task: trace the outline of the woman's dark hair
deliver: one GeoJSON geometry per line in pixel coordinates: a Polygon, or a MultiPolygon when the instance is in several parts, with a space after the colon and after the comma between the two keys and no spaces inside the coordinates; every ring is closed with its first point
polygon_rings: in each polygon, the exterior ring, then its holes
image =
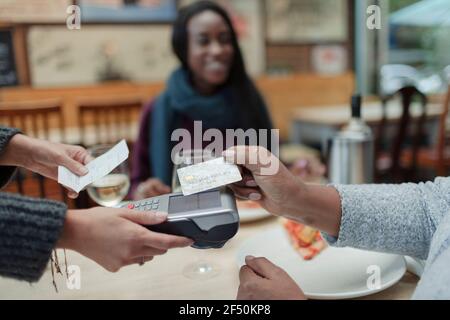
{"type": "Polygon", "coordinates": [[[216,3],[209,1],[198,1],[181,9],[175,22],[174,23],[172,37],[172,47],[175,54],[178,58],[185,69],[190,71],[188,64],[188,24],[191,18],[205,11],[211,11],[221,16],[229,28],[231,36],[231,42],[234,49],[234,56],[228,80],[225,85],[230,85],[233,91],[234,102],[238,104],[239,110],[241,114],[241,124],[244,129],[252,128],[259,129],[271,129],[272,126],[263,101],[259,93],[247,73],[245,66],[243,57],[238,42],[238,38],[230,17],[226,11],[216,3]]]}

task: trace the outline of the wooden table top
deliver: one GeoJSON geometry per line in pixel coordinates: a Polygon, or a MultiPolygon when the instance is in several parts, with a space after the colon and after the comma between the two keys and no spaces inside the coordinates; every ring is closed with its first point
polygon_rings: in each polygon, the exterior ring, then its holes
{"type": "MultiPolygon", "coordinates": [[[[81,272],[81,290],[68,290],[64,279],[61,275],[56,276],[59,290],[57,294],[52,285],[52,278],[49,268],[38,283],[31,285],[27,283],[4,278],[0,278],[0,299],[176,299],[235,299],[239,283],[238,276],[239,271],[236,260],[236,256],[238,249],[247,238],[280,223],[276,218],[269,218],[258,222],[243,224],[237,236],[230,241],[223,249],[203,251],[190,248],[170,250],[166,255],[157,257],[151,262],[141,267],[137,266],[129,266],[116,273],[109,273],[95,263],[74,252],[68,252],[68,265],[79,265],[81,272]],[[220,267],[220,274],[214,278],[201,280],[194,280],[186,278],[182,273],[183,269],[187,264],[197,261],[201,258],[205,258],[220,267]]],[[[410,299],[419,279],[408,272],[396,285],[380,293],[363,298],[365,299],[410,299]]],[[[61,250],[59,254],[60,261],[64,261],[61,250]]]]}
{"type": "MultiPolygon", "coordinates": [[[[341,126],[347,124],[351,116],[350,105],[345,105],[315,106],[297,108],[297,109],[293,111],[293,120],[299,122],[306,122],[310,123],[334,126],[341,126]]],[[[369,123],[375,123],[380,121],[382,117],[382,104],[379,102],[372,102],[364,103],[362,107],[362,116],[365,121],[369,123]]],[[[387,109],[387,119],[391,121],[397,120],[401,117],[402,109],[400,102],[396,100],[388,102],[387,109]]],[[[438,118],[442,112],[443,104],[435,103],[429,103],[427,106],[427,114],[429,118],[438,118]]],[[[414,102],[411,107],[411,112],[413,116],[420,115],[420,105],[414,102]]]]}

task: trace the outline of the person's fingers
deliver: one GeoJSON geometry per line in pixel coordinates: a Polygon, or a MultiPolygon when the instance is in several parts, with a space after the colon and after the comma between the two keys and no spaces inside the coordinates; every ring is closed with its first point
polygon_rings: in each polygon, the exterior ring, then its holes
{"type": "Polygon", "coordinates": [[[146,184],[146,197],[151,197],[158,196],[159,194],[154,183],[150,182],[146,184]]]}
{"type": "Polygon", "coordinates": [[[68,197],[71,199],[75,199],[77,198],[79,194],[76,192],[70,189],[68,189],[68,197]]]}
{"type": "Polygon", "coordinates": [[[167,194],[171,192],[171,189],[158,179],[153,178],[149,178],[146,182],[145,181],[142,187],[140,187],[140,193],[144,195],[146,196],[144,197],[152,197],[167,194]]]}
{"type": "Polygon", "coordinates": [[[159,249],[166,250],[174,248],[181,248],[191,246],[194,242],[193,240],[183,237],[165,234],[154,232],[149,231],[142,240],[144,245],[155,248],[159,249]]]}
{"type": "MultiPolygon", "coordinates": [[[[237,200],[246,201],[249,199],[245,197],[240,195],[233,191],[234,194],[237,200]]],[[[232,189],[231,186],[230,189],[232,189]]]]}
{"type": "Polygon", "coordinates": [[[256,188],[251,188],[241,187],[234,185],[229,185],[229,187],[234,193],[238,198],[246,200],[258,201],[262,199],[262,194],[260,189],[256,188]]]}
{"type": "Polygon", "coordinates": [[[280,269],[279,267],[275,265],[267,259],[263,257],[260,257],[256,258],[252,256],[247,256],[245,260],[246,264],[250,268],[259,275],[263,277],[268,279],[272,279],[274,274],[275,273],[279,271],[280,269]]]}
{"type": "Polygon", "coordinates": [[[94,160],[95,158],[85,149],[81,147],[74,147],[77,148],[75,152],[76,152],[74,159],[75,160],[85,165],[94,160]]]}
{"type": "Polygon", "coordinates": [[[63,166],[65,167],[73,173],[79,176],[83,176],[87,174],[88,173],[88,169],[81,163],[73,159],[67,155],[63,154],[58,156],[57,161],[57,165],[63,166]]]}
{"type": "MultiPolygon", "coordinates": [[[[149,230],[141,235],[138,241],[142,242],[142,245],[163,250],[167,250],[173,248],[178,248],[185,247],[189,246],[193,244],[193,240],[183,237],[153,232],[149,230]]],[[[137,211],[133,210],[121,209],[119,216],[126,219],[143,226],[154,225],[163,223],[167,218],[167,213],[163,212],[147,212],[137,211]]]]}
{"type": "Polygon", "coordinates": [[[250,180],[254,178],[248,178],[245,180],[244,181],[244,177],[243,179],[237,182],[233,183],[233,185],[241,187],[246,187],[246,180],[250,180]]]}
{"type": "Polygon", "coordinates": [[[159,180],[156,180],[154,184],[154,188],[160,195],[169,193],[171,192],[171,188],[159,180]]]}
{"type": "Polygon", "coordinates": [[[167,212],[151,212],[132,210],[125,209],[121,209],[119,216],[126,219],[138,224],[145,226],[146,225],[153,225],[160,224],[167,220],[167,212]]]}
{"type": "Polygon", "coordinates": [[[80,146],[66,145],[62,145],[66,148],[67,152],[72,159],[85,165],[94,160],[94,157],[84,148],[80,146]]]}
{"type": "Polygon", "coordinates": [[[254,272],[249,266],[245,265],[243,266],[242,266],[239,272],[239,277],[240,283],[241,285],[247,283],[248,281],[257,280],[261,278],[261,277],[254,272]]]}
{"type": "Polygon", "coordinates": [[[321,163],[319,163],[316,168],[316,173],[317,175],[322,176],[324,175],[326,171],[326,166],[321,163]]]}
{"type": "Polygon", "coordinates": [[[258,187],[258,186],[254,178],[251,174],[244,173],[243,175],[242,173],[242,180],[237,182],[232,185],[234,185],[242,187],[258,187]]]}
{"type": "Polygon", "coordinates": [[[95,157],[91,156],[86,150],[86,152],[83,158],[82,162],[85,166],[86,165],[95,159],[93,158],[95,157]]]}
{"type": "Polygon", "coordinates": [[[139,184],[136,190],[136,193],[135,200],[140,200],[153,196],[153,190],[151,189],[151,185],[147,182],[143,182],[139,184]]]}
{"type": "Polygon", "coordinates": [[[248,188],[249,187],[255,188],[259,186],[257,185],[256,181],[252,178],[247,180],[246,179],[245,184],[248,188]]]}
{"type": "Polygon", "coordinates": [[[303,168],[301,169],[305,169],[310,165],[310,161],[307,159],[300,159],[297,163],[298,167],[303,168]]]}

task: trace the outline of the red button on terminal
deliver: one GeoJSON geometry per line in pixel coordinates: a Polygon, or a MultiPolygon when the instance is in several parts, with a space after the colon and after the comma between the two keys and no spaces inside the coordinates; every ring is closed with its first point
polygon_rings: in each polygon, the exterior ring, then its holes
{"type": "Polygon", "coordinates": [[[128,204],[128,209],[134,209],[135,208],[134,204],[128,204]]]}

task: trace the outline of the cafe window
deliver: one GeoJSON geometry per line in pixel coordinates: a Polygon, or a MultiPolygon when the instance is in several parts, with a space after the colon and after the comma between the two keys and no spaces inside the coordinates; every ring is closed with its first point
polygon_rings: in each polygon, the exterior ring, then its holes
{"type": "Polygon", "coordinates": [[[402,65],[407,67],[420,90],[427,94],[432,94],[444,91],[449,71],[450,57],[448,53],[450,49],[450,1],[446,0],[363,0],[355,2],[355,68],[358,80],[357,84],[359,91],[365,94],[381,94],[380,82],[381,68],[386,65],[402,65]],[[366,24],[371,14],[370,8],[374,6],[379,8],[381,20],[380,28],[369,29],[366,24]]]}
{"type": "Polygon", "coordinates": [[[445,68],[450,65],[450,1],[446,0],[391,0],[389,7],[389,64],[402,64],[414,67],[417,72],[417,76],[418,85],[422,91],[429,94],[439,92],[444,89],[446,81],[445,68]]]}

